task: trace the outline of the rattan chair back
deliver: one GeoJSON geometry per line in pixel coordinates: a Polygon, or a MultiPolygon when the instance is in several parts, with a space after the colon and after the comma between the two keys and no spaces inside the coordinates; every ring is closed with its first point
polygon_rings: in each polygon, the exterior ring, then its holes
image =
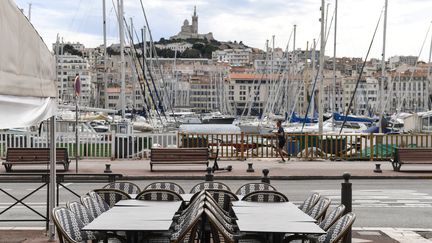
{"type": "Polygon", "coordinates": [[[255,191],[245,195],[242,199],[242,201],[259,202],[287,202],[289,201],[287,197],[283,194],[277,191],[255,191]]]}
{"type": "Polygon", "coordinates": [[[243,185],[236,191],[236,195],[246,195],[252,192],[259,191],[277,191],[277,189],[268,183],[259,182],[257,183],[248,183],[243,185]]]}
{"type": "Polygon", "coordinates": [[[143,191],[136,196],[137,201],[138,200],[155,201],[183,201],[182,197],[177,193],[173,191],[169,190],[159,189],[149,189],[144,191],[143,191]]]}
{"type": "Polygon", "coordinates": [[[153,189],[161,189],[170,190],[175,192],[179,194],[184,194],[185,192],[183,188],[179,185],[173,182],[155,182],[148,185],[144,188],[144,190],[153,189]]]}

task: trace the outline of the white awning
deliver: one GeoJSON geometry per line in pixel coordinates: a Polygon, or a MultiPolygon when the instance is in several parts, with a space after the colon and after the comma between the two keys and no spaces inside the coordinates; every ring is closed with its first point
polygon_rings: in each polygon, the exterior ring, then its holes
{"type": "Polygon", "coordinates": [[[0,129],[9,128],[28,127],[36,124],[42,121],[47,119],[56,113],[57,102],[55,99],[48,97],[45,98],[41,97],[22,97],[16,96],[0,95],[0,129]]]}
{"type": "Polygon", "coordinates": [[[1,35],[0,40],[0,129],[18,127],[25,125],[33,125],[53,115],[56,109],[55,97],[57,97],[57,89],[55,77],[55,59],[33,26],[18,8],[12,0],[0,0],[0,31],[1,35]]]}

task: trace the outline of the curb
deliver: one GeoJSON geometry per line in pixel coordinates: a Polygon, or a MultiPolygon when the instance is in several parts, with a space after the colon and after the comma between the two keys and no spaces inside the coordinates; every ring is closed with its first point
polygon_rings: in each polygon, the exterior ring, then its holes
{"type": "MultiPolygon", "coordinates": [[[[130,176],[124,175],[121,180],[131,180],[129,181],[138,180],[198,180],[204,180],[205,176],[158,176],[130,176]]],[[[338,176],[268,176],[272,180],[343,180],[342,175],[338,176]]],[[[358,176],[352,175],[350,179],[353,180],[369,180],[373,179],[384,180],[393,179],[391,180],[404,179],[404,180],[411,179],[415,180],[420,179],[432,179],[432,176],[370,176],[358,176]]],[[[261,180],[262,176],[243,176],[215,175],[214,178],[220,180],[261,180]]]]}

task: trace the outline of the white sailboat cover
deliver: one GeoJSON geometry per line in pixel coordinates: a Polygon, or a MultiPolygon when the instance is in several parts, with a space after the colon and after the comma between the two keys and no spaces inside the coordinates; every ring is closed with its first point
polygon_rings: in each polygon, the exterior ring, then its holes
{"type": "Polygon", "coordinates": [[[33,26],[15,4],[12,0],[1,0],[0,3],[0,110],[0,129],[19,127],[28,127],[48,118],[56,112],[56,104],[57,90],[55,76],[55,58],[33,26]]]}

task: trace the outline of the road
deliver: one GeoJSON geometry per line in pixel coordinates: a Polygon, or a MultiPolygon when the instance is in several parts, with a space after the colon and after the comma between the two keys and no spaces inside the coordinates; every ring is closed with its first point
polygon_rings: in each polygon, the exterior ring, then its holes
{"type": "MultiPolygon", "coordinates": [[[[353,186],[353,211],[358,215],[354,227],[385,227],[408,228],[432,228],[432,217],[429,217],[432,206],[432,180],[401,180],[352,180],[353,186]]],[[[292,203],[299,204],[312,192],[317,192],[332,199],[332,206],[338,205],[340,201],[341,180],[301,180],[279,181],[275,180],[270,183],[287,196],[292,203]]],[[[35,183],[0,183],[0,188],[20,199],[41,184],[35,183]]],[[[11,219],[23,219],[28,218],[37,219],[38,215],[21,205],[14,208],[0,215],[0,220],[11,219]]],[[[46,213],[46,188],[44,188],[23,201],[42,214],[46,213]]],[[[88,184],[80,183],[67,183],[66,186],[80,195],[86,194],[89,190],[102,187],[105,183],[92,183],[88,184]]],[[[44,222],[0,222],[0,227],[9,226],[44,226],[44,222]]],[[[79,199],[63,188],[60,191],[60,205],[64,205],[68,201],[79,199]]],[[[0,212],[9,206],[13,200],[7,197],[4,193],[0,192],[0,212]]],[[[194,185],[202,181],[179,180],[175,181],[187,191],[194,185]]],[[[240,186],[251,181],[232,180],[224,182],[234,191],[240,186]]],[[[142,187],[154,181],[134,181],[138,186],[142,187]]]]}

